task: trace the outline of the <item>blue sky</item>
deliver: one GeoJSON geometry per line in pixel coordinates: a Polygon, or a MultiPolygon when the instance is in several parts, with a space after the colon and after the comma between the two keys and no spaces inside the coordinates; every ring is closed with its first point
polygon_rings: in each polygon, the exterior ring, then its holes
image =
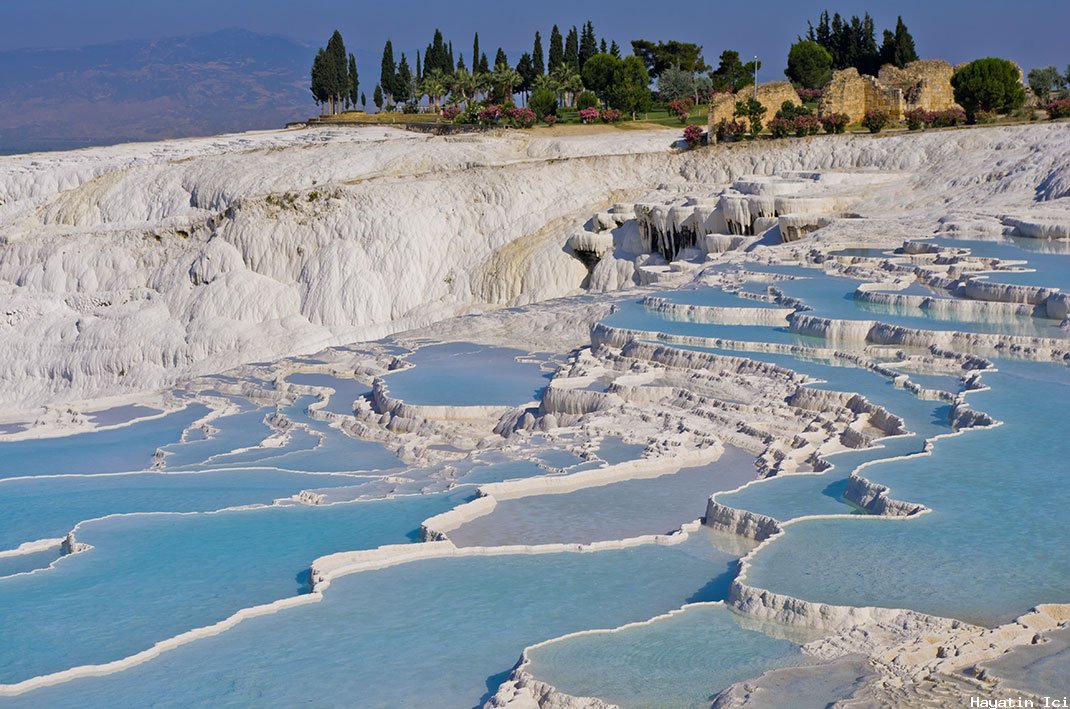
{"type": "Polygon", "coordinates": [[[525,3],[476,0],[372,2],[357,0],[190,0],[163,2],[156,0],[4,0],[4,22],[0,23],[0,49],[31,47],[72,47],[132,38],[149,39],[235,27],[323,43],[334,27],[341,29],[349,47],[377,53],[389,34],[398,51],[424,48],[437,25],[468,58],[473,31],[478,31],[488,55],[501,45],[513,58],[530,47],[534,29],[542,30],[545,42],[553,23],[566,26],[593,19],[598,36],[617,40],[625,49],[633,38],[676,39],[701,43],[711,65],[724,47],[738,49],[744,56],[761,55],[764,60],[763,80],[780,79],[788,45],[824,7],[846,15],[872,12],[879,30],[894,25],[897,13],[903,15],[923,57],[943,58],[956,63],[987,55],[1006,56],[1028,68],[1052,64],[1065,68],[1070,61],[1070,48],[1064,36],[1070,21],[1070,0],[901,0],[897,2],[866,2],[810,3],[797,0],[723,1],[692,3],[640,0],[536,0],[525,3]]]}

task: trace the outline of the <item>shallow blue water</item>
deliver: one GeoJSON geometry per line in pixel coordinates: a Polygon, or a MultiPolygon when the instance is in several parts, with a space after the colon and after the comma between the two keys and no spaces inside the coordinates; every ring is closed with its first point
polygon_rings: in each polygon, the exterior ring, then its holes
{"type": "Polygon", "coordinates": [[[295,705],[385,707],[411,706],[468,707],[476,705],[506,676],[525,645],[590,627],[611,627],[649,618],[689,602],[720,599],[726,593],[733,557],[712,547],[701,533],[692,540],[673,547],[649,546],[590,554],[572,553],[430,560],[343,577],[333,583],[322,602],[247,621],[233,630],[176,650],[152,662],[116,675],[75,681],[0,702],[1,707],[77,704],[83,708],[124,705],[205,706],[295,705]]]}
{"type": "Polygon", "coordinates": [[[789,331],[786,325],[780,329],[766,326],[731,325],[700,323],[681,320],[670,320],[647,308],[638,301],[627,301],[617,305],[618,310],[601,321],[608,326],[652,332],[661,332],[669,334],[748,341],[757,340],[790,344],[811,345],[819,344],[825,341],[821,338],[807,337],[789,331]]]}
{"type": "Polygon", "coordinates": [[[286,380],[290,383],[326,387],[334,390],[324,407],[325,411],[346,415],[353,415],[353,402],[360,397],[371,393],[370,387],[352,378],[345,378],[319,373],[296,373],[288,376],[286,380]]]}
{"type": "Polygon", "coordinates": [[[265,417],[275,409],[271,408],[258,408],[215,418],[210,424],[216,431],[207,437],[169,445],[161,448],[165,452],[164,465],[167,469],[181,469],[204,463],[214,456],[224,454],[236,449],[256,446],[272,432],[264,422],[265,417]]]}
{"type": "Polygon", "coordinates": [[[499,501],[491,513],[475,519],[449,533],[450,539],[459,546],[485,546],[517,544],[582,543],[670,533],[685,523],[700,519],[705,512],[707,499],[715,491],[732,489],[755,477],[754,455],[735,448],[727,448],[719,459],[706,465],[688,468],[656,478],[629,480],[578,490],[565,494],[536,495],[517,499],[499,501]]]}
{"type": "Polygon", "coordinates": [[[698,288],[685,288],[671,291],[657,292],[651,295],[678,304],[723,307],[775,307],[775,304],[747,298],[742,298],[735,294],[716,287],[700,287],[698,288]]]}
{"type": "Polygon", "coordinates": [[[552,375],[542,371],[537,363],[517,361],[528,353],[518,350],[485,346],[468,343],[450,343],[422,347],[405,359],[415,367],[388,374],[386,378],[391,396],[413,404],[436,405],[519,405],[537,398],[552,375]]]}
{"type": "Polygon", "coordinates": [[[328,553],[414,540],[421,519],[442,512],[466,498],[467,491],[444,495],[429,495],[320,507],[275,507],[206,514],[148,514],[123,516],[87,523],[79,529],[78,540],[95,548],[69,556],[48,572],[0,580],[0,637],[4,638],[0,659],[0,681],[7,683],[79,665],[117,660],[182,632],[216,622],[245,607],[308,592],[307,568],[315,558],[328,553]]]}
{"type": "Polygon", "coordinates": [[[709,707],[712,696],[730,685],[772,669],[798,663],[803,658],[797,644],[741,627],[734,613],[721,605],[699,605],[649,624],[622,629],[616,632],[583,635],[544,645],[532,651],[529,673],[572,696],[595,696],[629,709],[652,709],[666,707],[709,707]]]}
{"type": "Polygon", "coordinates": [[[610,465],[615,465],[627,461],[640,459],[647,445],[640,443],[625,443],[621,437],[608,436],[601,441],[596,451],[598,457],[610,465]]]}
{"type": "Polygon", "coordinates": [[[200,404],[192,404],[181,410],[159,418],[104,431],[92,432],[63,437],[0,443],[0,478],[34,475],[89,474],[119,471],[142,470],[150,466],[157,448],[178,440],[187,426],[207,413],[208,408],[200,404]]]}
{"type": "Polygon", "coordinates": [[[811,600],[840,604],[907,607],[985,624],[1005,622],[1040,602],[1064,602],[1070,598],[1070,536],[1064,523],[1065,501],[1070,495],[1070,475],[1061,463],[1070,455],[1070,440],[1043,423],[1061,420],[1070,392],[1070,372],[1061,365],[1000,361],[1000,373],[988,375],[993,391],[971,394],[972,404],[1006,422],[998,428],[974,431],[939,442],[933,455],[869,466],[866,477],[891,487],[894,498],[924,503],[935,511],[905,522],[864,519],[804,521],[792,526],[789,533],[765,549],[757,558],[748,580],[754,585],[811,600]]]}
{"type": "Polygon", "coordinates": [[[213,510],[231,506],[271,503],[275,499],[288,497],[304,489],[353,484],[353,478],[334,475],[305,475],[266,469],[251,469],[234,471],[193,473],[163,473],[151,472],[126,475],[98,475],[82,477],[31,478],[0,483],[0,550],[11,549],[26,541],[63,537],[80,521],[118,513],[167,511],[180,512],[213,510]]]}

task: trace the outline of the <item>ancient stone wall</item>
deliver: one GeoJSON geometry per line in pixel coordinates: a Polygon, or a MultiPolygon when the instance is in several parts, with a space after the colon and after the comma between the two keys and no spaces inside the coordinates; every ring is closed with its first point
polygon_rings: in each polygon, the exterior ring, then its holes
{"type": "MultiPolygon", "coordinates": [[[[768,123],[780,108],[784,101],[791,101],[796,104],[801,104],[801,100],[797,92],[789,82],[783,81],[759,84],[757,92],[757,99],[767,109],[762,121],[768,123]]],[[[710,102],[708,124],[712,130],[723,119],[733,121],[736,102],[754,96],[753,87],[749,87],[736,94],[716,94],[710,102]]]]}
{"type": "Polygon", "coordinates": [[[878,75],[879,83],[888,88],[897,88],[902,91],[904,103],[903,111],[919,108],[929,111],[941,111],[958,107],[955,102],[953,89],[950,82],[954,69],[948,62],[937,60],[919,60],[908,64],[902,69],[889,64],[882,67],[878,75]]]}
{"type": "Polygon", "coordinates": [[[834,72],[832,79],[824,88],[819,111],[821,114],[836,113],[846,114],[852,123],[859,123],[867,111],[882,111],[890,115],[894,121],[902,118],[904,107],[903,91],[898,88],[885,87],[874,77],[860,74],[854,67],[834,72]]]}

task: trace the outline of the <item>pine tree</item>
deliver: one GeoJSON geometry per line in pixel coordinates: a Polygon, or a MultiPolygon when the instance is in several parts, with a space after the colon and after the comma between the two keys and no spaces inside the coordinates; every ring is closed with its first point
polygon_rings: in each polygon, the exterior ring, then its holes
{"type": "Polygon", "coordinates": [[[547,68],[548,72],[552,72],[560,66],[564,59],[563,39],[556,24],[552,29],[550,41],[547,68]]]}
{"type": "Polygon", "coordinates": [[[359,88],[359,80],[355,58],[354,54],[350,53],[348,61],[348,80],[349,92],[348,96],[350,105],[354,107],[358,106],[359,88]]]}
{"type": "Polygon", "coordinates": [[[609,53],[613,56],[619,58],[621,57],[621,51],[619,46],[614,39],[610,46],[609,53]]]}
{"type": "Polygon", "coordinates": [[[542,76],[545,72],[545,66],[543,48],[540,34],[537,30],[535,34],[532,58],[532,63],[535,76],[542,76]]]}
{"type": "Polygon", "coordinates": [[[592,21],[588,20],[584,26],[581,34],[578,53],[579,66],[581,69],[588,59],[598,53],[598,48],[592,21]]]}
{"type": "Polygon", "coordinates": [[[565,63],[569,65],[574,71],[578,71],[579,67],[579,45],[577,28],[574,25],[569,31],[565,42],[564,59],[565,63]]]}
{"type": "Polygon", "coordinates": [[[392,98],[394,94],[394,82],[397,70],[394,60],[392,44],[388,38],[385,45],[381,62],[381,70],[379,87],[381,91],[385,95],[387,103],[393,103],[392,98]]]}
{"type": "Polygon", "coordinates": [[[463,52],[458,57],[456,65],[456,71],[460,72],[463,71],[468,71],[463,57],[463,52]]]}
{"type": "Polygon", "coordinates": [[[603,37],[600,42],[600,47],[599,52],[603,54],[608,53],[606,40],[603,37]]]}

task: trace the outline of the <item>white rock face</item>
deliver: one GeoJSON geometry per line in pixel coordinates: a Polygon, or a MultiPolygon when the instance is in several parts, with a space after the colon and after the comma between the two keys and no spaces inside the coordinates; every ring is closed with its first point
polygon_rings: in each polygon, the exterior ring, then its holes
{"type": "Polygon", "coordinates": [[[662,234],[701,255],[745,246],[745,241],[720,238],[735,231],[766,229],[774,216],[842,206],[802,202],[786,184],[764,176],[793,172],[820,199],[839,188],[831,168],[874,177],[852,208],[871,214],[895,214],[905,198],[919,210],[960,213],[1020,214],[1025,204],[1064,197],[1069,136],[1060,124],[901,136],[835,136],[757,146],[752,150],[716,149],[671,153],[676,131],[611,131],[602,134],[535,138],[525,133],[434,138],[385,128],[278,131],[0,158],[0,410],[29,409],[48,404],[165,387],[184,377],[418,327],[477,308],[523,304],[575,292],[584,284],[601,291],[650,283],[673,269],[631,262],[652,237],[628,218],[635,203],[664,205],[662,234]],[[581,229],[613,233],[614,254],[606,253],[591,273],[566,248],[567,237],[581,229]],[[739,179],[731,208],[739,223],[732,230],[715,196],[739,179]],[[680,187],[706,186],[710,198],[679,204],[680,187]]]}

